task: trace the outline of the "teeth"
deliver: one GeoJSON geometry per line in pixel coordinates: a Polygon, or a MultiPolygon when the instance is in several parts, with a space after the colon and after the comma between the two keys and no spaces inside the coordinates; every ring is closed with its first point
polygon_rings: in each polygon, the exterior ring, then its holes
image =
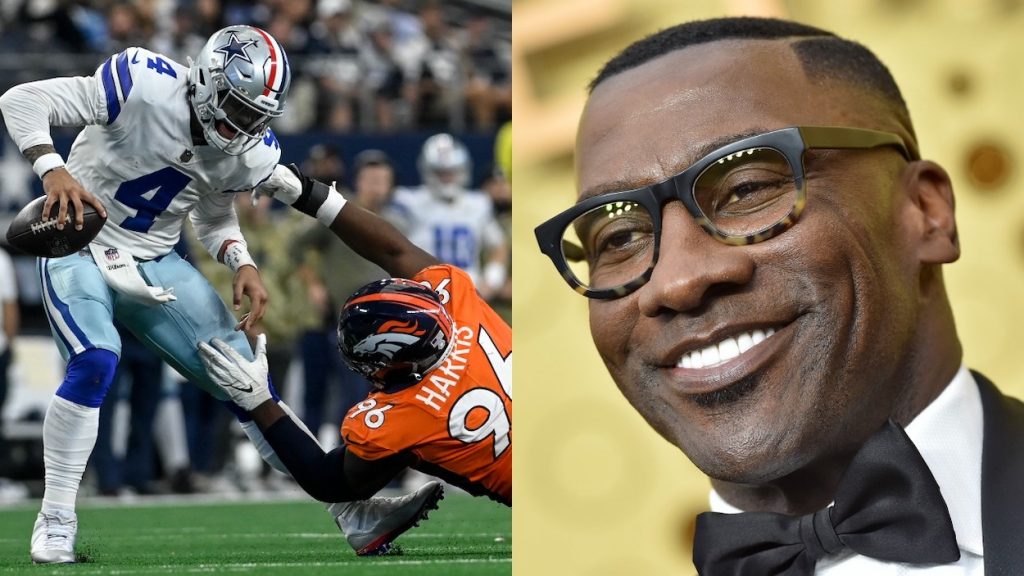
{"type": "Polygon", "coordinates": [[[726,338],[717,344],[709,346],[701,350],[692,351],[683,355],[677,363],[677,367],[692,369],[710,367],[728,361],[741,355],[774,334],[775,330],[770,328],[766,330],[755,330],[751,332],[745,332],[733,337],[726,338]]]}
{"type": "Polygon", "coordinates": [[[736,357],[741,353],[737,341],[733,338],[727,338],[721,342],[718,346],[720,361],[726,361],[736,357]]]}
{"type": "Polygon", "coordinates": [[[702,364],[705,366],[709,366],[719,362],[719,354],[717,346],[709,346],[701,351],[702,364]]]}
{"type": "Polygon", "coordinates": [[[750,334],[745,332],[738,337],[738,341],[739,353],[745,352],[751,348],[754,344],[753,340],[750,334]]]}

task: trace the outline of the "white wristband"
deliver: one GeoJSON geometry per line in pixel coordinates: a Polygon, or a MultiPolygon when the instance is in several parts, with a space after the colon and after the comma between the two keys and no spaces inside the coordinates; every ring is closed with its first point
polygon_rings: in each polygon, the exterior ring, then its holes
{"type": "Polygon", "coordinates": [[[317,211],[316,217],[318,221],[326,227],[330,227],[347,201],[341,194],[337,192],[333,182],[328,196],[317,211]]]}
{"type": "Polygon", "coordinates": [[[54,169],[62,167],[66,164],[63,159],[58,153],[53,152],[42,155],[33,163],[33,169],[34,171],[40,179],[48,172],[54,169]]]}
{"type": "Polygon", "coordinates": [[[494,261],[486,263],[483,273],[484,284],[493,290],[497,290],[503,287],[507,278],[507,273],[504,264],[494,261]]]}
{"type": "Polygon", "coordinates": [[[229,241],[228,245],[224,251],[223,256],[223,263],[226,265],[236,274],[241,267],[248,265],[252,266],[256,269],[256,264],[249,253],[245,244],[238,241],[229,241]]]}

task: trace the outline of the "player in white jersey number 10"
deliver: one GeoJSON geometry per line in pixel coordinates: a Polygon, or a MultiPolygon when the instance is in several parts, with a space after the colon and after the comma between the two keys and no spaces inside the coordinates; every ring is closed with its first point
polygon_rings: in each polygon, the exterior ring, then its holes
{"type": "MultiPolygon", "coordinates": [[[[269,297],[241,233],[233,206],[234,191],[249,191],[271,175],[281,153],[269,122],[283,113],[292,74],[285,53],[277,41],[264,31],[250,26],[232,26],[214,33],[189,68],[144,48],[129,48],[105,60],[92,76],[51,79],[14,86],[0,98],[0,109],[12,138],[42,180],[47,197],[44,213],[59,204],[58,227],[62,229],[69,203],[80,216],[83,202],[91,205],[108,220],[88,249],[61,259],[40,258],[37,275],[54,339],[67,363],[66,375],[48,408],[44,422],[45,491],[31,540],[31,558],[36,563],[75,562],[76,498],[83,472],[97,436],[98,410],[112,382],[121,349],[115,318],[184,376],[223,401],[228,396],[207,377],[196,351],[198,343],[219,337],[248,359],[254,354],[243,332],[261,319],[269,297]],[[189,217],[201,242],[214,257],[234,271],[234,308],[239,311],[244,297],[250,301],[247,312],[239,322],[202,275],[174,252],[185,216],[189,217]],[[53,149],[50,126],[83,126],[66,161],[53,149]]],[[[364,517],[385,517],[390,513],[419,515],[406,500],[377,499],[357,506],[360,531],[374,528],[364,517]]],[[[237,411],[244,430],[268,462],[283,472],[288,472],[256,426],[243,412],[237,411]]],[[[291,409],[281,406],[301,426],[291,409]]]]}
{"type": "Polygon", "coordinates": [[[482,296],[487,300],[505,284],[509,254],[505,235],[494,216],[491,199],[486,193],[468,189],[472,171],[469,153],[463,144],[450,135],[441,133],[434,135],[425,141],[417,163],[423,182],[421,186],[414,188],[400,188],[395,191],[393,202],[406,215],[408,227],[406,231],[409,240],[444,263],[455,265],[468,273],[482,296]]]}

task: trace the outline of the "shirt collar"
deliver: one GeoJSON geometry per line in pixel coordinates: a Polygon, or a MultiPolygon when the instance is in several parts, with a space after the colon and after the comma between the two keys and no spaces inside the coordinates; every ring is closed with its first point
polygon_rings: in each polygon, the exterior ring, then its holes
{"type": "Polygon", "coordinates": [[[960,549],[979,555],[983,555],[981,499],[981,464],[983,441],[983,409],[977,383],[966,368],[962,366],[945,390],[906,427],[906,433],[918,449],[932,472],[946,502],[960,549]]]}
{"type": "MultiPolygon", "coordinates": [[[[983,440],[983,410],[977,384],[966,367],[962,365],[946,389],[914,419],[904,430],[918,449],[933,475],[946,502],[959,548],[980,556],[983,552],[981,501],[981,460],[983,440]]],[[[709,497],[711,511],[724,513],[738,513],[743,511],[728,503],[712,488],[709,497]]]]}

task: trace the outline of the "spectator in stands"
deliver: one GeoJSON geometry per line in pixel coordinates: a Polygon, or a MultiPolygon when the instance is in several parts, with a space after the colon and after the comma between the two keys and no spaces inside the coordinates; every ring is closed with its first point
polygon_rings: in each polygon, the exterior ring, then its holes
{"type": "Polygon", "coordinates": [[[462,93],[462,80],[460,72],[460,50],[445,20],[442,4],[428,0],[419,12],[423,33],[418,50],[415,90],[415,115],[417,127],[440,129],[458,128],[451,123],[461,121],[462,93]]]}
{"type": "Polygon", "coordinates": [[[149,45],[149,41],[154,32],[152,21],[147,21],[142,18],[140,13],[134,4],[126,3],[115,3],[110,8],[107,14],[107,41],[103,51],[111,54],[116,53],[131,47],[149,45]]]}
{"type": "Polygon", "coordinates": [[[312,64],[319,88],[321,113],[326,127],[332,131],[349,132],[357,126],[356,111],[359,103],[361,86],[364,80],[360,66],[360,55],[367,41],[365,36],[358,26],[350,0],[322,0],[319,6],[320,20],[311,28],[315,41],[315,51],[318,55],[312,64]]]}
{"type": "Polygon", "coordinates": [[[302,166],[302,173],[307,174],[318,174],[317,178],[325,182],[336,182],[339,191],[347,195],[349,190],[344,183],[346,176],[345,165],[337,148],[329,144],[316,144],[310,148],[306,160],[302,166]]]}
{"type": "Polygon", "coordinates": [[[412,99],[412,95],[401,68],[395,55],[394,42],[390,26],[383,22],[370,29],[360,57],[365,89],[369,91],[369,98],[372,102],[372,118],[377,131],[390,132],[401,126],[407,126],[410,121],[408,109],[412,99]]]}
{"type": "MultiPolygon", "coordinates": [[[[267,10],[262,11],[267,21],[263,24],[270,35],[277,39],[288,55],[290,70],[292,74],[288,112],[275,122],[273,131],[280,134],[295,133],[307,130],[317,124],[317,109],[323,98],[319,95],[315,80],[315,66],[309,65],[311,56],[316,50],[316,44],[310,32],[311,24],[307,22],[309,15],[308,3],[277,2],[280,8],[271,13],[267,10]]],[[[254,16],[261,11],[253,9],[254,16]]]]}
{"type": "MultiPolygon", "coordinates": [[[[272,36],[277,39],[290,59],[301,59],[312,51],[313,44],[308,25],[300,20],[295,20],[288,16],[289,12],[275,12],[265,24],[267,32],[272,36]]],[[[300,74],[303,70],[296,70],[292,65],[292,71],[300,74]]]]}
{"type": "MultiPolygon", "coordinates": [[[[308,299],[318,305],[321,313],[322,325],[304,336],[303,345],[306,388],[303,419],[311,430],[318,433],[324,422],[325,407],[330,424],[337,424],[344,413],[354,404],[364,398],[369,389],[367,381],[338,360],[336,328],[338,306],[355,290],[373,280],[388,277],[382,269],[358,256],[353,250],[338,240],[328,228],[313,223],[306,232],[295,239],[290,250],[294,258],[304,258],[304,265],[298,275],[307,283],[308,299]],[[338,402],[328,402],[328,383],[335,374],[341,383],[338,402]]],[[[355,158],[354,192],[345,194],[350,201],[385,218],[400,228],[404,228],[403,219],[390,200],[395,180],[390,159],[380,150],[365,150],[355,158]]],[[[329,445],[337,442],[338,427],[333,425],[329,445]]]]}
{"type": "Polygon", "coordinates": [[[473,121],[472,127],[480,131],[492,132],[499,123],[511,118],[511,93],[510,46],[496,39],[493,32],[491,19],[479,13],[475,13],[469,17],[466,28],[466,39],[464,45],[464,63],[466,76],[464,92],[466,102],[473,121]]]}
{"type": "Polygon", "coordinates": [[[15,18],[17,25],[11,27],[14,36],[20,37],[21,42],[13,46],[24,48],[26,44],[60,50],[62,48],[70,52],[86,52],[90,47],[88,39],[75,21],[73,14],[75,6],[68,2],[38,3],[26,0],[20,4],[15,18]]]}
{"type": "MultiPolygon", "coordinates": [[[[219,29],[223,28],[226,24],[223,14],[220,0],[195,0],[193,5],[195,17],[195,32],[203,38],[207,38],[219,29]]],[[[275,38],[280,39],[276,35],[275,38]]]]}
{"type": "Polygon", "coordinates": [[[379,0],[375,3],[364,2],[361,6],[360,15],[367,29],[371,29],[383,24],[387,25],[395,42],[396,46],[400,48],[414,41],[422,36],[422,28],[419,18],[414,14],[408,11],[401,0],[379,0]]]}
{"type": "Polygon", "coordinates": [[[156,50],[169,56],[176,61],[185,63],[186,57],[198,53],[208,38],[197,33],[197,18],[192,8],[186,7],[178,7],[174,12],[173,20],[170,29],[166,35],[155,42],[154,46],[156,50]]]}

